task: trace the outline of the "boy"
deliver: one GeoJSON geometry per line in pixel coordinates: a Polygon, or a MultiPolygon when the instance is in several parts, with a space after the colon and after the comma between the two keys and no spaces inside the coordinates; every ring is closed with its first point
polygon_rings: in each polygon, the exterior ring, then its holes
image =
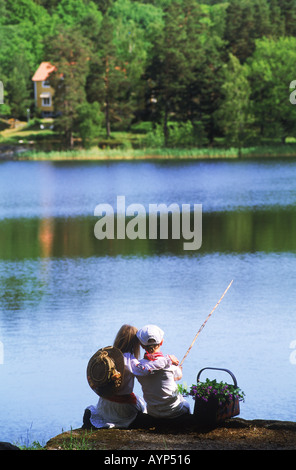
{"type": "MultiPolygon", "coordinates": [[[[163,369],[155,371],[147,376],[138,376],[137,378],[141,385],[144,399],[147,405],[147,411],[148,415],[158,418],[174,418],[190,412],[190,405],[178,391],[175,381],[182,379],[182,372],[181,367],[175,365],[171,365],[163,369]]],[[[144,365],[149,361],[153,361],[163,356],[160,349],[163,343],[163,331],[155,325],[147,325],[137,331],[137,336],[142,346],[146,351],[144,357],[140,362],[144,365]]]]}

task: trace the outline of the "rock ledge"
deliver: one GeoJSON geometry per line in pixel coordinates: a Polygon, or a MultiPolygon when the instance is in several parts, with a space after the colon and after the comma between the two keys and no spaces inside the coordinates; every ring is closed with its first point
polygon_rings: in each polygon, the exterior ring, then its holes
{"type": "Polygon", "coordinates": [[[88,430],[81,428],[65,432],[49,440],[45,446],[45,450],[57,450],[84,449],[109,451],[110,450],[124,451],[133,450],[228,450],[296,450],[296,423],[292,422],[256,419],[252,420],[246,420],[239,418],[231,418],[219,426],[213,429],[202,430],[197,428],[194,422],[188,423],[182,426],[174,426],[173,423],[151,426],[147,428],[127,429],[110,429],[88,430]]]}

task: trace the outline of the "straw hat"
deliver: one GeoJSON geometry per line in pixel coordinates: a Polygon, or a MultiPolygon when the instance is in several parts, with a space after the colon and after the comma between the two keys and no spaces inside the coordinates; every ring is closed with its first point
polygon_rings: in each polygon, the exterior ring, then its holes
{"type": "Polygon", "coordinates": [[[87,379],[90,386],[96,394],[102,397],[106,397],[111,396],[118,392],[123,383],[124,367],[124,358],[122,353],[119,349],[109,346],[98,350],[89,360],[87,368],[87,379]]]}

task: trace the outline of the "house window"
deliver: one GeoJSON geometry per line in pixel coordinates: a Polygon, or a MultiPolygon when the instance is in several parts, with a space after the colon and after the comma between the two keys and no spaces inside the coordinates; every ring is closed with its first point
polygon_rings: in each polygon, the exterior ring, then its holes
{"type": "Polygon", "coordinates": [[[42,86],[43,88],[47,88],[51,86],[50,85],[49,81],[46,80],[42,82],[42,86]]]}
{"type": "Polygon", "coordinates": [[[42,106],[51,106],[51,97],[45,97],[43,98],[42,99],[42,106]]]}

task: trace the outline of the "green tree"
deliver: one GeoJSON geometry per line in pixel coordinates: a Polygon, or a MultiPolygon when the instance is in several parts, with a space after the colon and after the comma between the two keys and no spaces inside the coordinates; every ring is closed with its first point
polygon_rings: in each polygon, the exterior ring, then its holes
{"type": "Polygon", "coordinates": [[[285,35],[285,20],[284,20],[280,5],[278,0],[270,0],[269,4],[270,14],[270,20],[272,33],[272,37],[275,39],[285,35]]]}
{"type": "Polygon", "coordinates": [[[102,13],[98,10],[97,6],[93,1],[75,0],[61,0],[54,11],[53,18],[56,28],[60,25],[64,27],[76,28],[86,38],[93,40],[99,33],[101,23],[103,17],[102,13]]]}
{"type": "Polygon", "coordinates": [[[0,79],[3,81],[6,93],[6,103],[10,108],[12,113],[15,118],[22,118],[26,116],[26,110],[33,101],[33,90],[31,78],[33,74],[43,57],[43,39],[50,23],[50,17],[45,9],[31,0],[18,0],[14,1],[8,0],[4,2],[0,0],[0,21],[1,25],[0,32],[0,79]]]}
{"type": "MultiPolygon", "coordinates": [[[[73,131],[78,132],[86,146],[93,140],[85,138],[88,129],[95,134],[103,110],[107,135],[114,129],[126,130],[137,120],[150,120],[157,124],[155,140],[159,140],[159,124],[161,123],[166,145],[176,145],[183,140],[190,146],[194,142],[214,142],[216,136],[225,133],[229,142],[238,140],[238,129],[226,129],[226,121],[221,114],[221,126],[216,113],[219,108],[226,109],[231,100],[230,76],[235,68],[238,75],[232,79],[238,90],[247,77],[245,96],[251,91],[249,98],[255,118],[256,129],[263,139],[274,137],[284,140],[286,136],[295,134],[295,107],[289,101],[289,84],[293,79],[296,26],[296,0],[59,0],[0,0],[0,80],[4,82],[6,110],[10,109],[15,117],[24,117],[26,110],[33,98],[32,76],[41,61],[50,60],[58,65],[59,74],[54,74],[56,90],[55,105],[60,114],[57,122],[69,145],[73,142],[73,131]],[[240,68],[233,57],[237,58],[244,67],[240,68]]],[[[244,103],[242,91],[234,96],[235,109],[239,109],[239,102],[244,103]]],[[[241,120],[247,123],[245,130],[248,136],[252,126],[246,113],[241,120]]]]}
{"type": "Polygon", "coordinates": [[[73,131],[79,108],[86,100],[85,85],[89,68],[90,44],[85,40],[80,31],[72,28],[60,30],[55,36],[47,38],[48,44],[47,58],[57,69],[50,75],[49,80],[55,91],[54,98],[54,107],[58,117],[56,121],[57,127],[65,137],[65,144],[70,147],[73,147],[73,131]]]}
{"type": "Polygon", "coordinates": [[[127,129],[134,118],[137,111],[143,106],[144,84],[141,80],[142,75],[144,74],[155,31],[158,23],[159,9],[127,0],[118,0],[108,11],[104,16],[99,34],[94,47],[90,74],[88,78],[88,100],[97,101],[104,105],[106,135],[110,138],[111,128],[127,129]]]}
{"type": "MultiPolygon", "coordinates": [[[[32,0],[5,0],[6,14],[6,19],[5,24],[10,28],[14,28],[18,37],[20,37],[25,44],[24,53],[32,68],[33,71],[43,58],[44,48],[44,37],[51,31],[52,23],[51,17],[43,6],[37,4],[32,0]]],[[[16,42],[12,42],[12,47],[16,46],[16,42]]]]}
{"type": "Polygon", "coordinates": [[[90,72],[87,81],[87,94],[90,101],[96,101],[102,104],[104,109],[106,134],[109,139],[111,132],[111,124],[116,118],[116,105],[119,93],[123,88],[125,77],[125,73],[124,64],[120,63],[116,56],[115,46],[113,43],[113,23],[108,16],[105,16],[102,23],[100,33],[100,47],[96,54],[93,55],[93,59],[90,65],[90,72]]]}
{"type": "Polygon", "coordinates": [[[3,25],[0,29],[0,78],[3,83],[6,94],[5,102],[10,108],[14,118],[21,118],[26,116],[26,110],[30,103],[32,97],[32,90],[31,73],[33,68],[34,60],[29,51],[30,45],[23,36],[17,25],[3,25]]]}
{"type": "Polygon", "coordinates": [[[6,16],[7,14],[5,6],[5,2],[4,0],[0,0],[0,24],[4,24],[6,20],[6,16]]]}
{"type": "Polygon", "coordinates": [[[59,2],[59,0],[39,0],[34,2],[37,3],[41,5],[50,13],[52,13],[57,6],[59,2]]]}
{"type": "Polygon", "coordinates": [[[166,146],[170,144],[170,130],[169,121],[174,120],[185,122],[189,120],[201,134],[202,139],[195,140],[204,141],[203,128],[213,141],[214,125],[213,116],[220,93],[220,80],[218,72],[223,64],[225,16],[226,5],[201,5],[194,1],[189,0],[185,3],[181,1],[173,0],[165,11],[164,19],[165,23],[161,34],[157,37],[150,66],[147,70],[147,82],[150,87],[150,98],[153,103],[154,119],[159,122],[162,118],[166,146]]]}
{"type": "Polygon", "coordinates": [[[257,126],[260,131],[261,137],[268,138],[276,138],[280,139],[284,142],[287,136],[295,135],[296,129],[296,107],[292,105],[289,100],[289,85],[296,77],[295,69],[296,55],[296,37],[282,37],[277,40],[261,39],[256,42],[256,49],[253,55],[247,62],[248,70],[248,76],[252,92],[251,96],[257,126]]]}
{"type": "Polygon", "coordinates": [[[241,155],[241,149],[250,137],[252,132],[252,127],[254,119],[252,114],[250,98],[251,90],[246,71],[239,61],[234,55],[230,54],[229,60],[228,64],[224,66],[223,74],[224,82],[222,86],[223,100],[219,108],[215,114],[218,124],[222,129],[226,138],[228,145],[232,145],[238,148],[239,156],[241,155]]]}
{"type": "Polygon", "coordinates": [[[180,110],[180,116],[183,121],[189,119],[199,131],[202,140],[205,144],[203,130],[212,144],[213,140],[218,131],[214,117],[214,114],[218,107],[219,101],[221,95],[222,77],[220,71],[227,58],[225,51],[225,43],[223,38],[225,30],[226,12],[227,4],[221,3],[209,6],[207,5],[200,5],[200,15],[198,19],[200,26],[199,40],[196,46],[196,57],[194,67],[194,79],[186,88],[183,98],[182,108],[180,110]]]}
{"type": "Polygon", "coordinates": [[[97,137],[101,134],[102,130],[103,118],[103,114],[100,109],[99,103],[95,102],[91,103],[85,102],[77,107],[77,117],[74,123],[74,128],[80,138],[81,138],[83,147],[87,148],[91,147],[97,137]]]}
{"type": "Polygon", "coordinates": [[[46,9],[42,6],[38,4],[33,0],[5,0],[6,16],[6,24],[20,24],[24,21],[29,20],[33,24],[37,24],[42,25],[42,17],[47,16],[46,9]]]}
{"type": "Polygon", "coordinates": [[[281,12],[281,16],[283,21],[284,27],[284,34],[287,36],[296,36],[296,0],[277,0],[277,4],[281,12]]]}
{"type": "Polygon", "coordinates": [[[31,82],[29,69],[25,59],[22,55],[18,54],[15,58],[12,70],[7,81],[7,86],[9,95],[9,99],[10,107],[12,115],[16,118],[26,118],[27,114],[27,109],[31,106],[33,101],[30,96],[30,91],[28,85],[31,82]]]}
{"type": "Polygon", "coordinates": [[[272,32],[270,20],[270,10],[267,0],[230,0],[228,5],[227,12],[225,34],[225,39],[228,44],[228,51],[237,57],[243,62],[249,57],[250,57],[255,49],[255,43],[256,39],[266,36],[270,36],[272,32]]]}
{"type": "Polygon", "coordinates": [[[101,11],[104,15],[108,10],[113,4],[115,0],[94,0],[94,2],[97,6],[100,12],[101,11]]]}
{"type": "Polygon", "coordinates": [[[169,144],[169,118],[175,117],[183,106],[183,97],[189,84],[193,82],[194,78],[194,69],[199,56],[198,39],[199,34],[198,21],[200,10],[199,5],[195,2],[190,0],[185,4],[179,0],[174,0],[165,11],[163,31],[161,31],[156,39],[151,63],[147,71],[147,81],[150,87],[150,93],[151,99],[158,104],[155,107],[157,113],[156,120],[162,116],[165,145],[169,144]]]}
{"type": "Polygon", "coordinates": [[[128,103],[129,115],[131,119],[137,119],[141,116],[145,117],[146,111],[146,83],[144,79],[148,63],[149,63],[154,44],[163,28],[163,10],[158,5],[152,5],[136,1],[128,0],[117,0],[114,5],[110,10],[110,15],[114,20],[116,26],[114,30],[114,41],[117,57],[126,64],[127,92],[122,98],[121,102],[125,101],[128,103]]]}

